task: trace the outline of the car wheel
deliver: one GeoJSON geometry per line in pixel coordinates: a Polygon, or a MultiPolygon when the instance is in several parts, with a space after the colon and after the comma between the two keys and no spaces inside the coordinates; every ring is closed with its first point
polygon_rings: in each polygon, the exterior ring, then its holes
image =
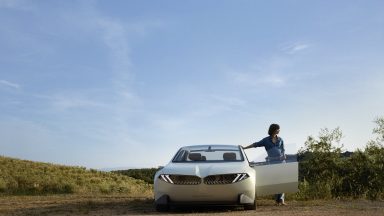
{"type": "Polygon", "coordinates": [[[244,206],[244,210],[256,210],[256,203],[253,204],[245,205],[244,206]]]}
{"type": "Polygon", "coordinates": [[[165,212],[169,211],[169,205],[167,204],[157,204],[155,205],[156,211],[161,212],[165,212]]]}
{"type": "Polygon", "coordinates": [[[244,210],[256,210],[256,195],[253,203],[254,204],[248,204],[244,205],[244,210]]]}
{"type": "Polygon", "coordinates": [[[255,210],[256,208],[256,194],[253,199],[253,200],[249,197],[243,194],[240,194],[239,197],[239,201],[237,202],[242,203],[242,205],[245,211],[246,210],[255,210]]]}
{"type": "Polygon", "coordinates": [[[165,195],[163,195],[158,199],[156,200],[155,205],[156,210],[160,212],[164,212],[168,211],[170,206],[169,205],[169,196],[165,195]]]}

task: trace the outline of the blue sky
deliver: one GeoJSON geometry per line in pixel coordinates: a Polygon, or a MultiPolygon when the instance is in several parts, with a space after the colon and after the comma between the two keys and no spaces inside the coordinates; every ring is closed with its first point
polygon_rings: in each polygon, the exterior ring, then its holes
{"type": "MultiPolygon", "coordinates": [[[[266,136],[270,123],[279,123],[288,153],[296,153],[310,135],[316,136],[321,128],[341,128],[344,134],[342,141],[345,150],[361,149],[372,137],[373,119],[384,115],[384,1],[261,1],[241,0],[139,1],[46,1],[0,0],[0,155],[24,159],[96,168],[119,167],[153,167],[166,164],[180,146],[211,143],[247,145],[266,136]]],[[[251,159],[264,157],[265,149],[247,150],[251,159]]]]}

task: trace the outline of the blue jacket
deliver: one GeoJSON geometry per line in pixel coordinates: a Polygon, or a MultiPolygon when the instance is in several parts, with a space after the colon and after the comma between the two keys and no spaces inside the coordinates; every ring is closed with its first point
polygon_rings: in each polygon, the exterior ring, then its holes
{"type": "Polygon", "coordinates": [[[272,141],[272,137],[270,136],[264,138],[258,142],[253,143],[253,147],[265,147],[266,152],[267,150],[268,157],[273,158],[284,156],[285,152],[283,139],[280,137],[279,136],[276,143],[273,143],[272,141]]]}

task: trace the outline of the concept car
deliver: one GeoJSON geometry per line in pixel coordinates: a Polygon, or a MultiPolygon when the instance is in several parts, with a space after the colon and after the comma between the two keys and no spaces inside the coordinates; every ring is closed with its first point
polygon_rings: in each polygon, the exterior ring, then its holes
{"type": "Polygon", "coordinates": [[[212,204],[217,205],[240,205],[249,210],[256,208],[256,195],[264,195],[285,192],[293,192],[297,190],[298,174],[297,167],[297,163],[286,165],[289,163],[281,164],[253,164],[249,162],[241,146],[231,145],[196,145],[183,147],[178,151],[170,162],[156,173],[154,177],[154,194],[156,210],[161,211],[167,211],[171,205],[208,205],[212,204]]]}

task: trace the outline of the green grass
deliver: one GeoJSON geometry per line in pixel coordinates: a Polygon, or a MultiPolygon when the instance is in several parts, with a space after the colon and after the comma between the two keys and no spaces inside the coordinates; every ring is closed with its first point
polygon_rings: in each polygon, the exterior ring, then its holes
{"type": "Polygon", "coordinates": [[[140,180],[116,173],[104,172],[91,169],[89,170],[84,167],[79,167],[67,166],[23,160],[0,156],[0,195],[33,195],[56,194],[92,194],[96,193],[103,194],[125,194],[134,197],[151,196],[153,186],[141,180],[140,180]]]}
{"type": "Polygon", "coordinates": [[[122,170],[112,171],[112,172],[124,175],[137,179],[141,179],[150,184],[153,184],[154,182],[154,177],[155,173],[160,169],[158,168],[143,168],[141,169],[134,169],[122,170]]]}

